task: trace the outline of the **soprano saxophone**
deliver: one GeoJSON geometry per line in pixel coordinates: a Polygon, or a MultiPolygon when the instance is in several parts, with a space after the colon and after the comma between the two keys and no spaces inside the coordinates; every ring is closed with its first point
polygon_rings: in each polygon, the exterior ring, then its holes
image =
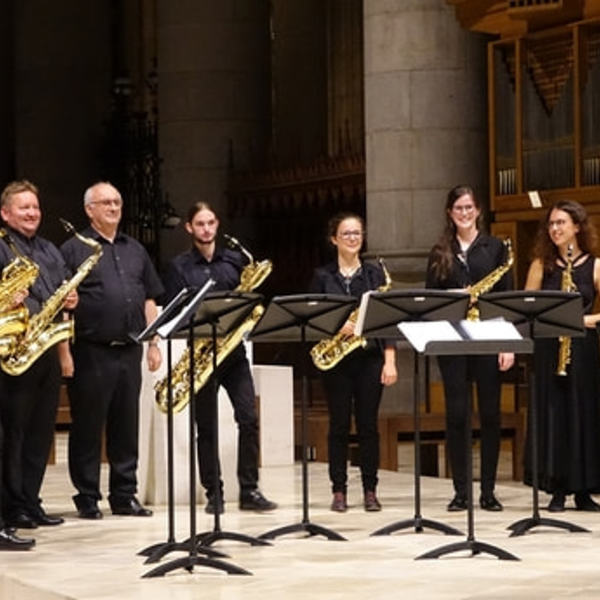
{"type": "Polygon", "coordinates": [[[0,357],[6,356],[14,350],[18,335],[24,332],[27,327],[29,315],[28,310],[24,305],[14,309],[14,293],[28,289],[37,278],[39,270],[37,265],[30,259],[20,252],[5,229],[0,229],[0,235],[16,257],[9,264],[4,267],[0,283],[0,357]]]}
{"type": "Polygon", "coordinates": [[[467,312],[467,320],[474,321],[479,320],[479,310],[477,306],[477,300],[480,295],[487,292],[492,289],[497,282],[509,271],[513,264],[514,258],[511,240],[508,238],[504,240],[504,244],[507,250],[507,261],[492,271],[473,285],[469,286],[468,291],[470,295],[470,307],[467,312]]]}
{"type": "Polygon", "coordinates": [[[93,249],[93,253],[81,263],[73,277],[59,286],[52,296],[46,300],[40,312],[30,318],[26,329],[22,335],[18,337],[16,346],[10,354],[0,360],[0,366],[8,375],[19,375],[23,373],[50,347],[74,336],[74,323],[72,319],[64,321],[54,322],[55,318],[60,312],[69,293],[74,290],[89,273],[101,257],[102,251],[101,244],[90,238],[85,237],[78,233],[68,221],[60,220],[67,231],[75,235],[79,240],[93,249]]]}
{"type": "MultiPolygon", "coordinates": [[[[194,359],[194,381],[193,388],[194,396],[205,385],[213,372],[213,352],[216,352],[216,359],[217,367],[241,343],[245,335],[253,329],[264,311],[262,305],[257,305],[241,325],[222,338],[218,339],[214,351],[212,339],[202,338],[195,340],[193,345],[194,359]]],[[[247,250],[235,237],[224,234],[230,244],[236,247],[247,257],[249,261],[240,274],[240,282],[234,291],[241,292],[249,292],[260,286],[272,270],[272,263],[269,259],[257,262],[247,250]]],[[[189,367],[189,348],[186,348],[172,370],[171,380],[172,398],[172,407],[174,414],[181,411],[188,405],[190,394],[189,367]]],[[[156,393],[155,398],[159,410],[166,413],[168,409],[168,378],[166,377],[157,382],[154,387],[156,393]]]]}
{"type": "MultiPolygon", "coordinates": [[[[346,336],[339,332],[332,337],[325,338],[312,347],[310,352],[313,362],[317,368],[324,371],[332,368],[336,365],[346,356],[357,349],[365,346],[367,342],[366,337],[357,335],[346,336]]],[[[388,291],[391,287],[392,283],[391,277],[382,259],[379,259],[385,278],[385,283],[376,290],[382,292],[388,291]]],[[[358,317],[359,308],[355,308],[350,315],[348,320],[355,324],[358,317]]]]}
{"type": "MultiPolygon", "coordinates": [[[[567,336],[559,336],[558,341],[559,344],[557,366],[555,374],[559,376],[567,376],[567,368],[571,361],[571,337],[567,336]]],[[[566,266],[562,273],[561,282],[561,291],[572,292],[577,291],[577,287],[573,280],[572,274],[573,266],[572,254],[573,252],[573,246],[569,244],[567,251],[566,266]]]]}

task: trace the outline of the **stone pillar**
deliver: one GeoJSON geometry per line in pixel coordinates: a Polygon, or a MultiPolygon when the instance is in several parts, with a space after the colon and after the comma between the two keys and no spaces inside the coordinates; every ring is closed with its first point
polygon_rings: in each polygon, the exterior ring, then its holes
{"type": "Polygon", "coordinates": [[[62,216],[81,226],[86,220],[82,207],[84,188],[101,175],[97,170],[99,141],[103,134],[103,123],[110,109],[110,73],[111,69],[110,18],[108,4],[102,0],[65,0],[58,3],[49,3],[44,0],[20,0],[14,3],[15,11],[14,53],[15,59],[14,86],[14,127],[15,177],[28,177],[40,187],[44,214],[43,233],[56,241],[65,235],[56,217],[62,216]]]}
{"type": "MultiPolygon", "coordinates": [[[[444,223],[444,206],[447,190],[459,183],[470,183],[485,203],[487,196],[486,38],[461,29],[447,0],[364,0],[365,35],[365,90],[367,215],[369,253],[385,256],[395,281],[401,285],[416,287],[422,285],[429,250],[440,234],[444,223]]],[[[387,392],[384,401],[387,407],[410,409],[412,398],[412,360],[408,353],[400,353],[400,383],[387,392]]]]}
{"type": "Polygon", "coordinates": [[[2,17],[0,21],[0,79],[3,83],[3,92],[0,97],[0,190],[13,177],[14,167],[14,106],[13,83],[14,70],[13,39],[14,23],[13,0],[0,0],[0,13],[2,17]]]}
{"type": "MultiPolygon", "coordinates": [[[[268,131],[269,79],[268,0],[245,2],[234,0],[183,2],[158,0],[158,59],[159,153],[164,160],[162,175],[163,188],[176,210],[184,215],[191,203],[201,200],[210,202],[220,214],[223,228],[227,232],[226,197],[227,174],[230,146],[237,167],[249,166],[254,153],[264,151],[261,132],[268,131]]],[[[188,245],[187,236],[178,229],[163,232],[163,259],[167,260],[188,245]]],[[[234,235],[243,236],[237,223],[234,235]]]]}
{"type": "Polygon", "coordinates": [[[366,181],[369,251],[390,255],[394,273],[411,284],[422,279],[428,251],[439,235],[443,224],[443,208],[447,191],[457,183],[468,183],[478,190],[480,198],[485,202],[487,193],[486,38],[461,28],[446,0],[365,0],[366,181]]]}

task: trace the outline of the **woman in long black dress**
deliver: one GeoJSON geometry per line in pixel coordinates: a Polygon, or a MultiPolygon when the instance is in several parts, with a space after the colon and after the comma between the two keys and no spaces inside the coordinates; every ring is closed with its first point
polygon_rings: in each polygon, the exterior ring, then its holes
{"type": "MultiPolygon", "coordinates": [[[[446,427],[447,445],[452,472],[455,495],[446,508],[450,511],[458,511],[467,509],[467,474],[466,469],[467,435],[470,425],[467,420],[467,405],[471,383],[476,381],[481,428],[481,486],[480,505],[484,510],[500,511],[503,507],[494,494],[496,475],[500,446],[500,372],[509,369],[514,361],[513,353],[501,353],[497,355],[463,356],[439,356],[438,361],[443,381],[446,406],[446,427]]],[[[426,287],[441,289],[466,289],[506,263],[506,249],[500,240],[482,232],[482,209],[471,187],[458,185],[448,193],[446,205],[446,226],[440,239],[431,251],[428,265],[426,287]]],[[[493,286],[493,291],[503,291],[511,288],[511,274],[507,273],[493,286]]]]}
{"type": "MultiPolygon", "coordinates": [[[[537,340],[535,344],[535,361],[538,437],[538,476],[540,489],[553,495],[547,509],[553,512],[564,511],[566,495],[573,494],[576,508],[580,510],[600,511],[600,506],[591,498],[590,493],[600,492],[600,363],[596,325],[600,320],[600,313],[591,314],[596,294],[600,289],[600,260],[595,258],[596,234],[583,206],[574,201],[560,201],[549,209],[540,227],[534,251],[534,259],[529,270],[525,289],[562,290],[563,274],[570,261],[572,279],[584,302],[586,336],[582,338],[572,338],[570,342],[570,362],[564,363],[566,374],[557,374],[559,340],[537,340]]],[[[531,483],[531,463],[528,455],[526,462],[525,483],[531,483]]]]}
{"type": "MultiPolygon", "coordinates": [[[[368,511],[377,511],[382,508],[376,494],[379,451],[378,412],[383,386],[393,384],[397,378],[395,359],[395,346],[393,342],[386,344],[371,340],[365,348],[358,348],[345,356],[336,366],[323,372],[323,382],[327,398],[330,419],[328,439],[329,459],[329,472],[333,495],[331,510],[338,512],[347,511],[347,476],[348,442],[352,412],[355,418],[359,446],[364,508],[368,511]]],[[[377,289],[385,283],[384,273],[378,265],[361,261],[360,253],[364,239],[364,224],[362,218],[352,213],[341,213],[332,218],[328,225],[329,240],[336,249],[336,260],[315,270],[310,289],[314,293],[345,294],[359,298],[367,291],[377,289]]],[[[354,322],[349,320],[342,327],[341,334],[347,338],[354,336],[354,322]]]]}

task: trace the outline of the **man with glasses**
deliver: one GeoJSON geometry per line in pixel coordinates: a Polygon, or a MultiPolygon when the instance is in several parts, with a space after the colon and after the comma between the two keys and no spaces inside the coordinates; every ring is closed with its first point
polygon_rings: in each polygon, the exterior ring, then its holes
{"type": "MultiPolygon", "coordinates": [[[[100,182],[90,187],[84,194],[84,209],[90,221],[90,227],[81,234],[101,243],[103,256],[78,289],[80,301],[75,312],[75,340],[71,347],[74,373],[68,384],[72,423],[69,438],[69,468],[71,479],[78,493],[73,497],[80,518],[93,519],[103,518],[97,502],[102,498],[100,490],[100,472],[102,433],[106,432],[106,453],[110,467],[108,499],[113,515],[150,516],[152,512],[140,505],[135,496],[137,489],[138,433],[138,405],[141,382],[142,347],[133,340],[157,314],[155,299],[163,293],[163,287],[146,251],[140,243],[118,230],[122,214],[122,199],[118,190],[108,182],[100,182]]],[[[69,267],[74,271],[93,251],[76,237],[64,243],[61,250],[69,267]]],[[[162,361],[156,341],[148,343],[146,358],[150,371],[157,371],[162,361]]]]}

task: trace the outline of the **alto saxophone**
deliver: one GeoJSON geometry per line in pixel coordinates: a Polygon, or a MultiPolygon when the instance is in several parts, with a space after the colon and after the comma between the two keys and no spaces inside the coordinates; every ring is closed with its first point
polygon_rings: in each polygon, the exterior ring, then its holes
{"type": "MultiPolygon", "coordinates": [[[[559,376],[567,376],[567,367],[571,361],[571,337],[567,336],[559,336],[558,341],[559,344],[557,366],[555,374],[559,376]]],[[[561,282],[561,291],[572,292],[577,291],[577,287],[573,280],[572,273],[573,264],[572,257],[573,248],[570,244],[567,249],[567,253],[566,266],[562,273],[561,282]]]]}
{"type": "Polygon", "coordinates": [[[27,327],[29,315],[28,310],[24,305],[14,309],[14,293],[28,289],[38,277],[39,267],[30,259],[20,252],[5,229],[0,229],[0,235],[16,257],[9,264],[4,267],[0,283],[0,357],[6,356],[12,352],[16,346],[17,336],[25,331],[27,327]]]}
{"type": "MultiPolygon", "coordinates": [[[[323,339],[311,348],[310,352],[314,365],[319,369],[324,371],[332,368],[336,365],[346,356],[358,348],[366,346],[367,341],[365,337],[357,335],[346,336],[339,331],[333,337],[323,339]]],[[[376,291],[382,292],[388,291],[391,288],[392,280],[383,260],[379,259],[380,264],[384,273],[385,281],[376,291]]],[[[347,320],[355,324],[358,317],[359,308],[355,308],[347,320]]]]}
{"type": "Polygon", "coordinates": [[[507,250],[507,258],[506,262],[498,267],[474,284],[468,287],[468,292],[470,295],[470,307],[467,312],[467,320],[474,321],[478,321],[480,313],[477,304],[477,300],[480,295],[487,292],[492,289],[497,282],[509,271],[513,264],[514,258],[511,240],[508,238],[504,240],[504,244],[507,250]]]}
{"type": "MultiPolygon", "coordinates": [[[[222,338],[218,339],[214,349],[212,339],[202,338],[195,340],[193,345],[194,375],[193,394],[197,394],[213,373],[213,352],[216,352],[216,361],[217,367],[241,343],[245,335],[253,329],[264,311],[262,305],[257,305],[252,312],[240,326],[222,338]]],[[[247,257],[249,261],[240,274],[240,282],[234,291],[241,292],[251,292],[263,282],[272,270],[272,263],[269,259],[257,262],[236,238],[225,234],[226,238],[230,244],[236,247],[247,257]]],[[[174,414],[181,411],[188,405],[190,394],[189,367],[189,348],[187,346],[173,368],[171,373],[172,407],[174,414]]],[[[155,398],[159,411],[168,412],[169,392],[168,378],[166,377],[157,382],[154,387],[156,393],[155,398]]]]}
{"type": "Polygon", "coordinates": [[[8,375],[19,375],[23,373],[50,347],[74,336],[74,323],[72,319],[55,323],[54,320],[62,308],[68,294],[76,288],[90,272],[102,255],[102,249],[100,243],[90,238],[85,237],[78,233],[68,221],[60,220],[67,231],[74,234],[79,240],[93,249],[93,253],[81,263],[73,277],[59,286],[52,296],[46,300],[41,310],[30,318],[26,330],[17,340],[16,346],[10,354],[0,360],[0,366],[8,375]]]}

